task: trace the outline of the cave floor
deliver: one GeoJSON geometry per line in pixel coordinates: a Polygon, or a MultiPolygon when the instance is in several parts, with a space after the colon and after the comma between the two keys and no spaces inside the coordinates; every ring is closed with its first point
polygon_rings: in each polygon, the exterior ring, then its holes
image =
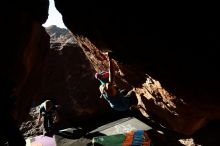
{"type": "Polygon", "coordinates": [[[194,135],[187,136],[165,128],[153,120],[149,118],[144,118],[136,113],[121,114],[123,115],[118,114],[113,117],[102,117],[103,121],[99,119],[99,122],[96,120],[90,123],[86,123],[86,125],[94,125],[89,128],[86,126],[84,128],[66,129],[72,131],[72,134],[69,133],[71,136],[59,134],[55,136],[55,140],[57,141],[57,145],[68,146],[75,146],[92,145],[92,138],[99,136],[116,134],[125,132],[128,130],[147,130],[147,133],[155,146],[185,146],[219,146],[219,142],[220,120],[216,120],[209,123],[205,126],[193,134],[194,135]],[[92,123],[96,122],[96,124],[92,123]]]}
{"type": "Polygon", "coordinates": [[[203,128],[199,130],[190,136],[186,136],[182,134],[167,129],[153,120],[149,118],[144,118],[140,116],[136,113],[131,114],[131,113],[122,114],[112,113],[111,116],[106,115],[98,119],[94,119],[76,126],[67,127],[59,130],[59,132],[54,135],[53,139],[56,143],[57,146],[88,146],[93,145],[92,140],[95,137],[100,136],[113,135],[127,132],[130,130],[134,131],[139,130],[146,130],[149,137],[154,145],[155,146],[187,146],[218,146],[219,142],[220,120],[216,120],[208,124],[203,128]]]}

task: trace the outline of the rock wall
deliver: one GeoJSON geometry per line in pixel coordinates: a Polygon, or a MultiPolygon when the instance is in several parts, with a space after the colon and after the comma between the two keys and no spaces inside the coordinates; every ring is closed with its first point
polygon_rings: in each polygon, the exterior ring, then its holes
{"type": "MultiPolygon", "coordinates": [[[[151,103],[149,108],[155,110],[149,110],[154,115],[170,127],[186,134],[190,134],[203,125],[208,121],[212,119],[219,118],[219,103],[218,92],[219,72],[217,69],[219,65],[217,48],[219,48],[218,23],[216,17],[217,8],[213,7],[207,3],[206,4],[200,3],[199,5],[192,3],[188,4],[178,3],[175,4],[165,3],[154,4],[150,3],[146,4],[142,2],[126,2],[126,6],[122,3],[115,1],[104,2],[96,1],[75,1],[74,5],[71,5],[72,1],[55,0],[56,7],[61,12],[65,24],[74,34],[86,36],[100,49],[112,49],[115,53],[115,59],[125,64],[128,63],[137,64],[141,67],[143,72],[148,74],[154,79],[160,82],[163,88],[178,99],[177,101],[182,101],[181,104],[175,103],[175,110],[181,111],[178,116],[154,102],[151,103]],[[180,118],[180,121],[175,124],[175,118],[180,118]]],[[[136,78],[139,86],[147,80],[140,79],[136,78]]],[[[166,95],[163,99],[172,102],[166,95]]],[[[157,95],[152,95],[155,99],[157,95]]],[[[141,85],[139,88],[143,88],[141,85]]]]}
{"type": "Polygon", "coordinates": [[[41,93],[43,99],[47,98],[51,98],[55,99],[57,103],[61,106],[61,111],[60,115],[62,116],[61,120],[65,122],[70,121],[74,124],[84,119],[88,120],[91,117],[96,116],[106,111],[107,107],[105,101],[98,98],[100,94],[98,89],[99,85],[98,81],[94,78],[95,71],[89,60],[85,54],[82,48],[76,44],[68,44],[55,43],[50,45],[53,47],[50,50],[47,60],[46,66],[44,66],[48,69],[44,72],[44,80],[41,93]]]}
{"type": "Polygon", "coordinates": [[[0,13],[2,21],[1,26],[1,33],[2,37],[1,42],[1,49],[0,64],[1,68],[0,79],[0,96],[1,100],[0,105],[0,114],[2,115],[1,119],[4,124],[1,125],[1,129],[0,138],[3,134],[9,142],[9,145],[17,145],[19,146],[25,144],[21,136],[18,131],[17,124],[23,121],[28,114],[33,98],[36,97],[40,88],[42,71],[42,67],[44,63],[44,60],[49,48],[49,36],[41,25],[46,21],[48,15],[48,11],[49,1],[45,0],[40,0],[28,1],[25,0],[21,1],[1,1],[1,11],[0,13]]]}
{"type": "MultiPolygon", "coordinates": [[[[126,71],[127,67],[118,65],[124,74],[125,82],[120,83],[136,88],[140,103],[143,104],[150,114],[169,127],[175,130],[186,134],[190,134],[201,127],[210,120],[215,119],[220,117],[218,88],[219,76],[219,72],[217,69],[219,65],[217,49],[220,43],[218,33],[217,9],[210,7],[207,3],[200,6],[192,4],[183,4],[172,7],[174,5],[168,3],[155,5],[138,2],[133,3],[127,2],[126,6],[115,1],[106,2],[90,1],[76,1],[73,6],[71,0],[62,1],[60,0],[55,0],[56,7],[62,13],[65,25],[75,34],[86,36],[96,45],[98,49],[112,49],[115,53],[115,60],[124,64],[138,64],[141,68],[141,74],[137,76],[136,71],[126,71]],[[152,78],[153,83],[147,81],[152,78]],[[158,80],[162,84],[156,84],[158,80]],[[180,117],[177,123],[174,121],[180,117]],[[159,91],[161,85],[163,89],[159,91]],[[151,76],[145,76],[146,73],[151,76]],[[151,86],[155,84],[156,88],[151,86]],[[153,100],[150,99],[151,95],[153,100]]],[[[41,87],[42,76],[49,47],[49,37],[41,25],[46,21],[48,14],[48,8],[49,2],[46,0],[38,0],[30,1],[25,0],[21,1],[3,1],[1,5],[1,18],[5,21],[1,25],[3,38],[1,40],[1,44],[7,44],[1,47],[1,54],[0,61],[1,71],[0,75],[1,111],[2,118],[7,123],[6,117],[12,112],[7,109],[11,106],[8,99],[13,98],[15,101],[15,116],[18,121],[22,121],[28,113],[33,99],[38,99],[42,92],[41,87]],[[8,9],[4,11],[3,7],[8,9]]],[[[81,87],[83,94],[81,95],[73,89],[66,88],[60,91],[58,87],[54,87],[60,94],[65,92],[65,96],[69,94],[73,94],[66,99],[75,105],[82,101],[83,108],[89,105],[83,100],[72,100],[71,96],[79,98],[89,94],[81,87]]],[[[74,70],[67,70],[81,79],[81,72],[87,71],[82,62],[82,66],[75,66],[74,70]]],[[[62,78],[69,81],[65,82],[69,87],[74,81],[74,76],[70,76],[66,73],[67,77],[62,78]]],[[[83,115],[95,113],[97,109],[91,110],[85,108],[83,115]]],[[[81,107],[69,110],[78,113],[74,110],[83,109],[81,107]]],[[[62,60],[71,66],[73,62],[62,60]]],[[[93,102],[89,106],[94,107],[98,103],[93,102]]],[[[44,93],[53,96],[52,92],[46,91],[44,93]]],[[[72,60],[81,63],[77,57],[72,60]]],[[[78,52],[70,52],[66,50],[69,54],[78,52]]],[[[65,105],[67,102],[59,101],[65,105]]],[[[89,74],[86,79],[91,79],[89,74]]],[[[97,93],[92,93],[95,97],[97,93]]]]}

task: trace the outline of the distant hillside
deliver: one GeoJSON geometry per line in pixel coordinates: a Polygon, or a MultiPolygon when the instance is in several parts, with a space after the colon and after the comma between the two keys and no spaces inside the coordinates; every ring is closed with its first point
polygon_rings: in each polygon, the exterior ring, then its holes
{"type": "Polygon", "coordinates": [[[51,38],[50,39],[50,43],[67,43],[65,42],[71,43],[75,43],[75,40],[73,35],[69,30],[64,28],[60,28],[55,25],[50,25],[52,26],[46,27],[46,30],[48,34],[49,34],[51,38]]]}

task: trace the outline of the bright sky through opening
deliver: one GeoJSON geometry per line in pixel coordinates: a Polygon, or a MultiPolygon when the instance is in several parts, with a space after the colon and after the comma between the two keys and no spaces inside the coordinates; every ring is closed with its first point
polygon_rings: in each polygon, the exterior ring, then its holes
{"type": "Polygon", "coordinates": [[[56,25],[58,27],[62,28],[66,28],[66,27],[63,22],[62,17],[62,16],[55,7],[54,0],[49,0],[49,15],[47,20],[46,23],[43,24],[44,27],[47,27],[52,25],[56,25]]]}

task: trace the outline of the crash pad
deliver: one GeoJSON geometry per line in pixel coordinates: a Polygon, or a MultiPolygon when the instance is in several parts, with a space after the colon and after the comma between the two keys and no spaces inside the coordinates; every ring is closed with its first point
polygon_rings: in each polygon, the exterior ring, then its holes
{"type": "Polygon", "coordinates": [[[43,136],[45,135],[42,135],[38,136],[26,139],[26,146],[56,146],[56,143],[54,138],[53,137],[43,136]]]}
{"type": "Polygon", "coordinates": [[[122,134],[118,134],[106,136],[98,136],[93,138],[92,142],[94,146],[127,146],[152,146],[151,140],[148,135],[147,132],[147,131],[142,130],[138,130],[136,131],[132,131],[122,134]]]}

